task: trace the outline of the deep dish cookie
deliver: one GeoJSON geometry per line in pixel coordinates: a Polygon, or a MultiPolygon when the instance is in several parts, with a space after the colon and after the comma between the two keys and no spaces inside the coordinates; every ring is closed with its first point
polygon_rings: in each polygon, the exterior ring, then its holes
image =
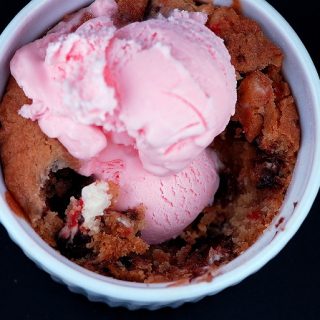
{"type": "MultiPolygon", "coordinates": [[[[204,11],[209,15],[207,26],[224,40],[229,51],[238,77],[238,96],[236,112],[225,131],[210,145],[218,154],[223,165],[220,174],[220,186],[213,206],[206,208],[192,224],[177,238],[159,245],[148,245],[140,236],[144,226],[144,206],[125,212],[116,211],[110,206],[98,220],[100,229],[98,233],[92,234],[81,230],[81,190],[94,182],[96,177],[86,177],[78,174],[79,164],[56,139],[51,139],[42,133],[37,124],[20,116],[17,111],[29,101],[14,80],[10,80],[0,108],[1,130],[1,156],[4,174],[8,189],[30,217],[31,224],[46,242],[76,263],[98,273],[124,280],[143,282],[158,282],[194,278],[205,274],[209,269],[216,268],[232,260],[253,244],[269,225],[279,211],[291,178],[300,144],[299,116],[289,86],[283,78],[281,70],[283,56],[280,49],[268,40],[257,23],[247,18],[232,8],[220,8],[204,2],[183,0],[136,1],[124,0],[119,2],[117,17],[119,24],[147,19],[160,13],[166,15],[176,8],[189,11],[204,11]],[[65,231],[66,226],[76,231],[72,238],[65,231]]],[[[117,186],[111,186],[110,191],[115,202],[117,198],[117,186]]],[[[84,15],[75,28],[93,17],[84,15]]]]}

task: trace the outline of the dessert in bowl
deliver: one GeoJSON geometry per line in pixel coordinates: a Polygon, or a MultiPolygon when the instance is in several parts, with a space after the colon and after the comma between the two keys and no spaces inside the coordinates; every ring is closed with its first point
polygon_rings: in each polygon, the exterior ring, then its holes
{"type": "MultiPolygon", "coordinates": [[[[219,171],[221,182],[213,205],[204,204],[197,214],[207,206],[194,222],[178,235],[176,230],[169,236],[177,238],[163,243],[167,239],[153,240],[143,232],[151,226],[143,219],[148,216],[145,206],[126,208],[120,211],[116,206],[121,203],[122,186],[113,181],[101,187],[112,195],[108,210],[94,221],[95,226],[98,220],[100,230],[94,234],[82,230],[88,226],[81,202],[85,203],[87,187],[81,191],[83,185],[96,186],[89,174],[79,176],[72,152],[67,152],[57,140],[50,140],[40,130],[36,123],[17,115],[18,110],[27,119],[29,102],[14,82],[10,83],[2,105],[3,132],[2,147],[4,171],[8,187],[31,218],[31,222],[40,235],[52,246],[79,264],[99,273],[125,280],[144,282],[158,282],[180,280],[180,284],[188,285],[189,300],[215,285],[215,290],[210,289],[211,293],[217,292],[222,278],[228,276],[229,283],[236,282],[231,272],[247,269],[238,274],[238,281],[263,262],[255,257],[256,264],[249,259],[256,255],[257,248],[265,248],[264,260],[277,249],[271,250],[275,242],[289,238],[295,228],[287,229],[304,198],[295,193],[293,183],[278,217],[277,215],[290,180],[299,147],[299,120],[290,90],[281,73],[282,52],[264,36],[257,24],[231,9],[215,8],[208,4],[196,6],[190,2],[155,1],[146,15],[130,16],[130,12],[137,14],[134,10],[127,10],[129,2],[119,1],[119,22],[124,24],[157,14],[159,10],[165,16],[169,14],[169,18],[161,18],[161,23],[176,23],[177,19],[194,20],[194,27],[200,29],[203,14],[195,14],[196,19],[189,19],[190,14],[178,12],[176,17],[170,13],[175,8],[193,11],[205,11],[209,16],[206,32],[213,31],[224,39],[237,73],[233,73],[239,82],[237,110],[227,128],[209,147],[217,153],[221,163],[210,176],[211,186],[210,195],[214,193],[215,173],[219,171]],[[20,134],[26,128],[24,145],[13,146],[14,134],[20,134]],[[75,225],[69,223],[78,210],[82,216],[75,225]],[[60,207],[57,190],[62,194],[63,209],[59,216],[60,207]],[[42,203],[39,190],[45,192],[46,212],[42,203]],[[76,185],[80,190],[72,190],[65,187],[71,180],[71,185],[76,185]],[[40,183],[30,182],[31,171],[40,183]],[[11,154],[15,153],[25,156],[24,161],[11,154]],[[28,163],[28,172],[21,166],[21,162],[28,163]],[[285,230],[271,241],[277,230],[285,230]],[[37,212],[41,219],[34,218],[33,212],[37,212]],[[212,280],[217,271],[222,274],[212,280]],[[250,47],[242,46],[238,39],[250,47]],[[63,197],[67,188],[67,201],[63,197]],[[112,199],[118,199],[118,203],[112,203],[112,199]],[[200,283],[206,279],[210,284],[200,283]],[[240,254],[240,257],[225,265],[240,254]],[[296,209],[290,218],[296,202],[296,209]],[[49,152],[41,152],[42,147],[49,152]],[[263,233],[256,244],[255,240],[263,233]]],[[[110,292],[114,287],[110,284],[118,282],[109,278],[102,278],[110,285],[97,289],[95,280],[100,276],[90,274],[93,280],[85,288],[90,292],[96,292],[96,297],[104,290],[104,296],[131,300],[123,297],[142,285],[118,283],[126,288],[114,296],[110,292]]],[[[149,299],[161,305],[161,301],[186,301],[178,295],[179,288],[151,284],[149,299]]],[[[314,135],[318,118],[311,109],[309,115],[300,115],[304,139],[314,135]],[[304,131],[303,116],[312,117],[315,125],[304,131]]],[[[291,80],[285,64],[285,71],[299,106],[300,91],[291,80]]],[[[61,257],[47,248],[36,260],[42,264],[47,253],[51,252],[57,259],[70,265],[61,257]]],[[[259,10],[252,4],[243,2],[245,14],[259,10]]],[[[168,163],[165,170],[176,170],[170,162],[160,159],[153,168],[159,169],[159,164],[168,163]]],[[[76,26],[79,30],[92,22],[93,18],[86,15],[82,26],[76,26]]],[[[72,281],[72,286],[84,287],[79,275],[77,282],[72,281]]],[[[296,173],[307,168],[298,163],[296,173]]],[[[50,265],[50,273],[62,278],[50,265]]],[[[145,162],[150,172],[150,161],[144,156],[145,162]]],[[[214,165],[207,163],[206,168],[217,167],[216,160],[214,165]]],[[[21,226],[28,227],[23,221],[15,220],[21,226]]],[[[33,256],[41,252],[36,250],[29,253],[33,256]]],[[[296,58],[294,53],[284,61],[296,58]]],[[[180,189],[188,183],[189,177],[181,185],[180,189]]],[[[303,139],[299,155],[304,151],[303,139]]],[[[315,77],[313,86],[319,84],[315,77]]],[[[158,176],[167,174],[156,171],[158,176]]],[[[166,194],[161,201],[168,201],[166,194]]],[[[319,151],[315,143],[315,154],[319,151]]],[[[135,88],[134,93],[139,92],[139,88],[135,88]]],[[[109,75],[113,80],[116,74],[109,75]]],[[[177,175],[184,170],[179,168],[177,175]]],[[[69,281],[62,276],[64,283],[69,281]]],[[[154,230],[151,235],[161,231],[154,230]]],[[[62,143],[68,150],[69,145],[62,143]]],[[[36,242],[43,244],[37,237],[36,242]]],[[[73,271],[80,270],[73,266],[73,271]]],[[[305,180],[309,174],[304,173],[305,180]]],[[[118,137],[111,142],[119,141],[118,137]]],[[[88,273],[81,269],[81,273],[88,273]]]]}

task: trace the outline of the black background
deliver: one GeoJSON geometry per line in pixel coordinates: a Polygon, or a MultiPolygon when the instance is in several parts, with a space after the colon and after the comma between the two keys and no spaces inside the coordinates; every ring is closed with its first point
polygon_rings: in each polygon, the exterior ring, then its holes
{"type": "MultiPolygon", "coordinates": [[[[297,234],[280,254],[256,274],[250,277],[237,286],[230,288],[215,296],[206,298],[195,304],[188,304],[174,310],[168,308],[153,312],[143,310],[132,312],[122,308],[113,309],[103,304],[91,303],[85,297],[68,292],[67,288],[53,282],[47,274],[36,267],[9,238],[4,228],[0,225],[0,319],[69,319],[149,319],[193,319],[201,317],[200,319],[320,319],[320,251],[319,247],[320,207],[320,195],[317,199],[307,219],[297,234]]],[[[269,2],[287,19],[297,32],[304,42],[319,70],[320,64],[319,56],[320,50],[319,27],[320,13],[315,6],[318,1],[269,0],[269,2]]],[[[24,0],[0,1],[0,31],[4,28],[14,16],[28,1],[24,0]]]]}

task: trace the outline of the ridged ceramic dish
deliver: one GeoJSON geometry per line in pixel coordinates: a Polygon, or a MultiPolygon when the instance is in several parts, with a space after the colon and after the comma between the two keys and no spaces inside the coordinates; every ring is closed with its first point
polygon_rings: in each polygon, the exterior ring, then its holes
{"type": "MultiPolygon", "coordinates": [[[[2,177],[0,183],[0,219],[10,236],[37,265],[51,275],[53,279],[68,286],[71,291],[84,294],[92,301],[100,301],[113,306],[124,306],[130,309],[144,308],[155,309],[167,306],[176,307],[186,302],[194,302],[206,296],[215,294],[228,287],[236,284],[258,270],[277,254],[294,235],[307,215],[319,189],[320,179],[320,83],[316,70],[305,48],[295,33],[285,20],[264,0],[241,0],[243,13],[260,23],[268,36],[281,47],[285,55],[284,73],[291,86],[299,108],[302,133],[302,143],[294,176],[281,211],[271,226],[255,244],[241,256],[222,268],[211,282],[193,283],[181,286],[171,286],[167,284],[156,285],[132,283],[116,280],[98,275],[81,268],[60,255],[39,238],[27,222],[14,214],[6,203],[5,196],[6,189],[2,177]],[[278,221],[283,217],[285,222],[279,226],[278,221]]],[[[37,38],[65,14],[76,10],[90,3],[90,0],[33,0],[15,17],[0,37],[0,96],[4,90],[9,74],[9,62],[17,48],[37,38]]],[[[219,0],[214,3],[221,5],[230,5],[230,1],[219,0]]]]}

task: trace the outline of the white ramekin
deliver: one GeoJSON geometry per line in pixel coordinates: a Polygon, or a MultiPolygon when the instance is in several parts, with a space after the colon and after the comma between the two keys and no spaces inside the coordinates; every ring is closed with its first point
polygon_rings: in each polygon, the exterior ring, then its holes
{"type": "MultiPolygon", "coordinates": [[[[242,0],[243,13],[259,22],[271,39],[281,47],[286,56],[284,67],[285,75],[290,84],[293,91],[299,108],[302,131],[302,143],[294,176],[281,211],[273,224],[255,244],[241,256],[222,268],[220,273],[209,283],[196,283],[168,288],[168,284],[154,285],[131,283],[104,277],[88,271],[72,263],[44,243],[26,222],[15,215],[8,206],[4,196],[6,189],[2,177],[0,183],[0,220],[8,232],[10,236],[37,265],[49,273],[54,280],[66,284],[71,291],[84,294],[92,301],[100,301],[113,306],[124,306],[130,309],[144,308],[155,309],[166,306],[176,307],[186,302],[194,302],[208,295],[213,295],[230,286],[238,283],[259,269],[277,254],[295,234],[308,213],[319,189],[320,173],[320,139],[320,89],[319,78],[308,53],[296,34],[284,19],[266,2],[262,0],[242,0]],[[279,225],[279,220],[284,222],[279,225]]],[[[4,90],[9,73],[9,62],[16,49],[30,41],[35,39],[56,22],[65,14],[73,11],[91,2],[90,0],[33,0],[16,16],[1,35],[0,40],[0,96],[4,90]]],[[[221,0],[215,2],[224,5],[229,5],[231,1],[221,0]]]]}

